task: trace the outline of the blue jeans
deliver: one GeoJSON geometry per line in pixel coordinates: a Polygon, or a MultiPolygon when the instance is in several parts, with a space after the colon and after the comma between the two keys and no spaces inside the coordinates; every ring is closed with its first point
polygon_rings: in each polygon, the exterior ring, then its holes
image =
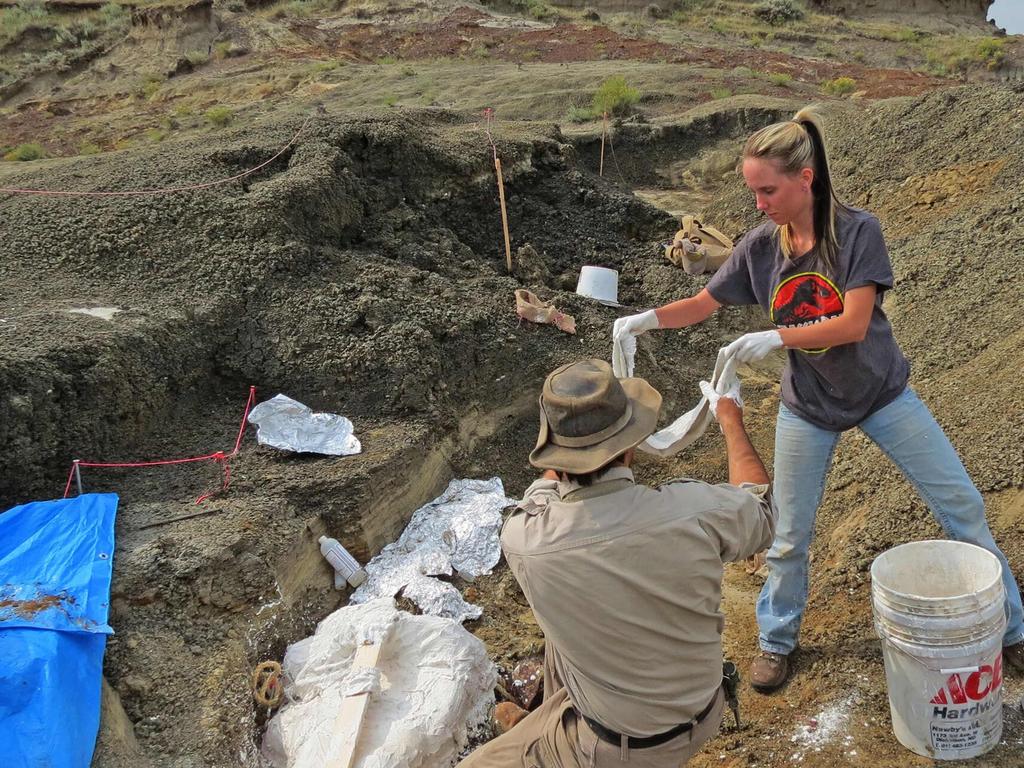
{"type": "MultiPolygon", "coordinates": [[[[774,494],[780,515],[775,540],[767,555],[769,574],[756,606],[761,649],[786,655],[795,649],[808,594],[808,552],[829,466],[840,434],[815,426],[780,405],[777,422],[774,471],[774,494]]],[[[978,545],[994,554],[1001,560],[1008,621],[1004,646],[1024,640],[1024,612],[1021,595],[1005,557],[996,544],[986,521],[983,498],[972,482],[956,452],[928,409],[909,387],[892,402],[865,419],[858,427],[899,467],[925,501],[949,538],[978,545]]]]}

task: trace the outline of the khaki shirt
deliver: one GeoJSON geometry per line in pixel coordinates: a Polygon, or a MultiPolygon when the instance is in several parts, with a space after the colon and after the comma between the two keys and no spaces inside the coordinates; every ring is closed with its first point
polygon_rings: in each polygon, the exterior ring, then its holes
{"type": "Polygon", "coordinates": [[[704,709],[721,683],[723,613],[720,608],[723,563],[742,559],[771,546],[777,515],[767,486],[710,485],[695,481],[679,481],[654,489],[621,481],[634,479],[630,469],[614,466],[584,490],[575,484],[541,479],[529,486],[522,503],[505,524],[500,538],[508,562],[554,652],[554,665],[574,704],[584,714],[620,733],[639,737],[660,733],[689,720],[704,709]],[[588,497],[574,502],[573,490],[588,497]],[[609,493],[600,489],[609,482],[609,493]]]}

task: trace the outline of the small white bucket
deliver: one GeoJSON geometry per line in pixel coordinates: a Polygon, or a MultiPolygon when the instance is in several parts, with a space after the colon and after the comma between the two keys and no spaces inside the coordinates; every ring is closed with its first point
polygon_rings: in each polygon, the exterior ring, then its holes
{"type": "Polygon", "coordinates": [[[991,553],[975,545],[953,541],[934,540],[908,543],[889,550],[876,557],[871,569],[874,624],[881,639],[894,733],[899,742],[915,753],[940,760],[967,759],[986,753],[1000,741],[1002,730],[1002,638],[1006,627],[1005,600],[1000,561],[991,553]]]}
{"type": "Polygon", "coordinates": [[[617,300],[618,271],[611,269],[594,266],[584,266],[581,270],[576,290],[577,294],[594,299],[607,306],[620,306],[617,300]]]}

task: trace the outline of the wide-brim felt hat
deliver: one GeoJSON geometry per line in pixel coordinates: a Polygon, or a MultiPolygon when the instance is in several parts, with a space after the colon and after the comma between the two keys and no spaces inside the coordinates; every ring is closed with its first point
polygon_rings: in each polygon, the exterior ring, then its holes
{"type": "Polygon", "coordinates": [[[597,470],[645,440],[655,429],[662,399],[661,394],[642,378],[617,379],[608,363],[598,359],[588,359],[561,366],[550,374],[545,381],[540,398],[540,427],[536,446],[528,459],[534,467],[582,475],[597,470]]]}

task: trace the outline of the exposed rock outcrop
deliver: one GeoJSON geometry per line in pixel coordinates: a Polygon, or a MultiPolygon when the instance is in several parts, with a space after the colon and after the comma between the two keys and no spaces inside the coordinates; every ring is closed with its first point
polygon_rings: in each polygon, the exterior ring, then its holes
{"type": "Polygon", "coordinates": [[[812,0],[812,4],[826,11],[850,15],[893,14],[939,14],[949,17],[966,17],[984,23],[987,19],[988,10],[994,0],[812,0]]]}

